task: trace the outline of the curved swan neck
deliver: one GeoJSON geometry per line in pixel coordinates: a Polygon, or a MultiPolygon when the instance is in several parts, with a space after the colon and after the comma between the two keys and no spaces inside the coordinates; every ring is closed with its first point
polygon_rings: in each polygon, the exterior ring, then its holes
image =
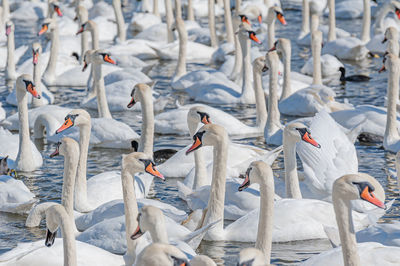
{"type": "MultiPolygon", "coordinates": [[[[43,75],[44,75],[46,80],[51,83],[55,80],[55,75],[57,60],[59,48],[59,34],[58,25],[55,25],[53,31],[52,29],[51,38],[51,46],[49,62],[43,75]]],[[[53,21],[52,23],[57,23],[53,21]]]]}
{"type": "Polygon", "coordinates": [[[27,93],[24,88],[16,88],[16,93],[18,104],[19,129],[19,148],[17,157],[16,162],[17,170],[29,171],[33,171],[35,167],[33,161],[33,156],[30,138],[29,126],[28,113],[28,97],[27,93]]]}
{"type": "Polygon", "coordinates": [[[104,79],[102,73],[102,65],[100,64],[92,63],[92,67],[94,70],[94,74],[93,78],[94,82],[94,86],[97,97],[97,101],[99,117],[102,118],[112,118],[108,105],[105,90],[104,79]]]}
{"type": "Polygon", "coordinates": [[[260,129],[264,129],[267,121],[267,117],[268,117],[265,98],[264,91],[262,87],[262,81],[261,72],[255,68],[253,66],[253,72],[254,88],[256,104],[256,126],[260,128],[260,129]]]}
{"type": "Polygon", "coordinates": [[[187,39],[188,39],[187,33],[183,20],[179,19],[178,23],[178,18],[176,24],[179,35],[179,49],[178,62],[174,77],[176,80],[181,77],[187,73],[186,66],[187,43],[187,39]]]}
{"type": "Polygon", "coordinates": [[[165,0],[165,11],[166,15],[167,33],[167,39],[168,43],[170,43],[174,41],[174,36],[172,31],[171,28],[173,21],[173,14],[171,0],[165,0]]]}
{"type": "Polygon", "coordinates": [[[274,182],[273,178],[272,171],[268,171],[265,176],[260,177],[263,182],[260,185],[260,210],[258,227],[257,236],[255,247],[263,252],[266,258],[266,262],[269,264],[270,263],[272,244],[273,219],[274,213],[274,196],[275,192],[274,187],[274,182]]]}
{"type": "Polygon", "coordinates": [[[271,52],[267,54],[267,59],[269,62],[270,69],[269,82],[269,86],[268,109],[268,116],[265,130],[269,133],[266,135],[271,136],[277,132],[280,128],[280,113],[278,107],[278,92],[277,94],[278,86],[278,64],[279,60],[276,52],[271,52]]]}
{"type": "Polygon", "coordinates": [[[290,77],[291,71],[291,45],[289,41],[287,47],[285,47],[283,55],[284,59],[284,76],[282,94],[280,100],[286,99],[288,97],[292,94],[291,85],[291,81],[290,77]]]}
{"type": "Polygon", "coordinates": [[[6,71],[6,76],[7,80],[11,80],[15,78],[16,74],[15,67],[15,61],[14,57],[15,49],[14,30],[13,28],[10,33],[7,37],[7,52],[6,71]]]}
{"type": "Polygon", "coordinates": [[[227,167],[228,147],[229,142],[228,137],[223,137],[213,148],[213,158],[215,158],[213,164],[212,179],[210,195],[207,207],[207,213],[204,221],[204,225],[206,225],[221,219],[214,227],[210,228],[206,235],[212,235],[216,234],[217,235],[223,231],[224,210],[225,194],[226,187],[225,187],[227,167]]]}
{"type": "Polygon", "coordinates": [[[340,198],[339,196],[335,196],[336,193],[333,193],[332,197],[335,214],[342,246],[342,252],[345,266],[357,266],[361,265],[357,250],[357,245],[354,228],[351,210],[350,202],[340,198]]]}
{"type": "Polygon", "coordinates": [[[89,205],[87,197],[87,179],[86,181],[87,162],[88,150],[91,131],[91,123],[89,122],[88,124],[79,126],[80,135],[79,140],[79,145],[80,153],[78,166],[75,185],[75,209],[80,212],[87,212],[92,209],[89,205]]]}
{"type": "Polygon", "coordinates": [[[153,156],[153,149],[154,127],[154,113],[152,95],[151,90],[146,90],[144,94],[140,94],[140,98],[143,118],[142,124],[140,141],[138,151],[145,153],[152,158],[153,156]]]}
{"type": "Polygon", "coordinates": [[[292,140],[284,129],[283,136],[283,146],[284,158],[285,176],[286,198],[292,198],[301,199],[302,195],[300,189],[298,175],[297,171],[296,152],[296,142],[292,140]]]}
{"type": "Polygon", "coordinates": [[[63,247],[64,261],[64,265],[73,266],[77,266],[76,245],[73,227],[70,220],[69,216],[62,205],[56,205],[49,208],[46,212],[46,220],[50,219],[57,223],[61,228],[62,235],[63,239],[63,247]]]}
{"type": "Polygon", "coordinates": [[[371,19],[371,15],[370,0],[363,0],[363,19],[362,26],[361,41],[365,43],[367,43],[370,39],[370,35],[371,19]]]}
{"type": "MultiPolygon", "coordinates": [[[[329,9],[329,27],[328,38],[328,42],[335,40],[336,40],[336,28],[335,9],[335,0],[330,0],[328,1],[329,9]]],[[[371,0],[366,0],[369,1],[371,0]]]]}
{"type": "Polygon", "coordinates": [[[303,0],[302,3],[302,27],[300,37],[302,37],[309,33],[310,31],[310,17],[309,4],[309,0],[303,0]]]}
{"type": "Polygon", "coordinates": [[[193,8],[193,0],[188,0],[187,13],[187,20],[192,21],[194,21],[195,20],[193,8]]]}
{"type": "Polygon", "coordinates": [[[231,16],[230,7],[230,1],[228,0],[223,0],[224,8],[224,12],[225,30],[227,35],[226,36],[226,41],[229,43],[234,43],[232,20],[231,16]]]}
{"type": "Polygon", "coordinates": [[[122,12],[120,0],[113,0],[112,3],[114,10],[116,21],[117,23],[118,37],[121,42],[124,42],[126,39],[125,24],[122,12]]]}
{"type": "Polygon", "coordinates": [[[386,126],[384,138],[384,143],[390,144],[399,141],[400,137],[397,128],[397,100],[399,97],[399,66],[398,59],[396,59],[396,62],[393,62],[393,66],[390,68],[388,80],[387,99],[388,99],[387,114],[386,126]]]}
{"type": "Polygon", "coordinates": [[[208,17],[210,34],[211,46],[214,47],[218,47],[218,41],[216,33],[215,20],[215,1],[213,0],[208,0],[208,17]]]}
{"type": "Polygon", "coordinates": [[[254,91],[252,85],[251,77],[252,73],[251,60],[251,40],[248,38],[243,37],[245,36],[241,36],[239,40],[240,40],[240,45],[242,49],[243,58],[242,79],[242,90],[241,101],[245,103],[249,103],[254,102],[254,91]]]}
{"type": "Polygon", "coordinates": [[[322,81],[321,64],[321,43],[318,42],[318,38],[315,38],[314,35],[318,32],[313,32],[312,41],[312,46],[313,66],[313,85],[322,85],[322,81]]]}
{"type": "Polygon", "coordinates": [[[50,133],[51,135],[51,132],[55,132],[57,129],[56,127],[51,125],[57,125],[58,123],[57,119],[56,119],[51,115],[47,113],[43,113],[45,114],[40,114],[36,119],[34,123],[34,133],[33,137],[36,139],[40,139],[45,137],[44,134],[45,129],[47,133],[48,138],[50,133]]]}
{"type": "Polygon", "coordinates": [[[125,225],[126,231],[127,249],[126,254],[124,258],[126,262],[126,265],[131,265],[135,262],[136,254],[136,248],[138,241],[136,240],[132,240],[130,237],[135,231],[138,226],[138,223],[136,218],[138,215],[138,209],[136,197],[134,189],[134,175],[130,173],[128,169],[124,166],[124,159],[122,165],[121,177],[123,194],[125,215],[125,225]]]}

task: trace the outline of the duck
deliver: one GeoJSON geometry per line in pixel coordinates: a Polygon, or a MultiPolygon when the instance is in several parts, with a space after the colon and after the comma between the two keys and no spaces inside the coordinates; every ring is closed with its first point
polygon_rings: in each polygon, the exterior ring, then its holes
{"type": "Polygon", "coordinates": [[[17,247],[1,255],[0,260],[5,265],[44,265],[49,266],[60,265],[110,265],[114,264],[123,265],[124,261],[122,257],[108,252],[100,248],[75,240],[73,229],[69,216],[64,207],[58,203],[45,210],[46,224],[46,237],[45,241],[41,240],[35,242],[19,243],[17,247]],[[62,233],[62,242],[55,237],[59,226],[62,233]]]}
{"type": "Polygon", "coordinates": [[[364,75],[356,75],[346,76],[346,69],[344,67],[340,67],[339,70],[341,72],[340,81],[345,83],[346,81],[355,82],[365,82],[370,80],[371,78],[371,77],[364,75]]]}
{"type": "Polygon", "coordinates": [[[333,201],[336,219],[340,234],[340,238],[342,246],[326,251],[314,256],[301,264],[304,265],[313,265],[326,263],[328,262],[337,265],[373,265],[379,261],[379,263],[389,265],[398,260],[400,248],[398,247],[385,246],[376,242],[357,243],[353,222],[353,217],[349,214],[351,210],[351,200],[360,199],[365,201],[380,208],[386,208],[382,199],[376,191],[384,191],[381,186],[371,175],[361,173],[359,174],[353,174],[345,175],[335,181],[333,185],[333,201]]]}
{"type": "Polygon", "coordinates": [[[8,156],[4,156],[6,157],[0,158],[0,185],[1,189],[0,196],[0,211],[3,212],[22,214],[26,213],[30,210],[32,206],[37,200],[34,195],[24,183],[20,180],[13,178],[12,173],[16,173],[8,168],[7,162],[8,156]]]}
{"type": "Polygon", "coordinates": [[[19,131],[19,135],[14,135],[5,130],[2,130],[1,141],[3,144],[0,150],[0,155],[5,156],[9,155],[8,160],[10,167],[20,171],[31,172],[41,167],[43,163],[43,160],[41,155],[34,144],[30,140],[28,110],[28,98],[27,93],[31,93],[33,97],[39,98],[41,97],[36,90],[33,81],[32,76],[28,74],[23,74],[18,77],[15,83],[18,103],[19,131]]]}

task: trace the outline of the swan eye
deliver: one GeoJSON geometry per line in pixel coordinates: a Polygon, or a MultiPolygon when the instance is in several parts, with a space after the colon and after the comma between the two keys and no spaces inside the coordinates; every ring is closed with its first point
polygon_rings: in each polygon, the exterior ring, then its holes
{"type": "Polygon", "coordinates": [[[210,118],[210,117],[207,113],[203,112],[201,112],[197,111],[197,112],[200,116],[200,119],[203,124],[207,124],[211,123],[210,118]]]}

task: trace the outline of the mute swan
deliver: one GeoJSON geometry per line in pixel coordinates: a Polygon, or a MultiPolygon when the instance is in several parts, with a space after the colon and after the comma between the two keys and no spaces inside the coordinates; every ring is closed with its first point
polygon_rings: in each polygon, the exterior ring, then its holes
{"type": "Polygon", "coordinates": [[[343,104],[335,101],[335,92],[330,88],[322,85],[320,55],[322,39],[322,34],[319,30],[312,33],[313,45],[312,43],[313,65],[314,70],[313,73],[313,83],[310,87],[297,91],[279,103],[279,109],[282,114],[297,116],[311,116],[324,108],[326,108],[331,111],[335,111],[349,109],[353,106],[347,104],[343,104]]]}
{"type": "Polygon", "coordinates": [[[7,37],[7,43],[6,47],[1,47],[0,50],[0,54],[2,58],[6,58],[6,60],[2,60],[0,64],[1,69],[2,68],[8,68],[10,69],[6,72],[10,72],[10,75],[15,74],[15,62],[18,62],[19,60],[24,54],[28,48],[28,46],[26,45],[22,45],[16,49],[15,48],[14,37],[15,27],[12,21],[7,21],[5,27],[6,28],[5,33],[7,37]]]}
{"type": "Polygon", "coordinates": [[[28,111],[27,103],[28,99],[27,94],[28,92],[39,99],[40,97],[36,90],[31,76],[27,74],[23,74],[16,79],[16,91],[18,103],[19,131],[19,140],[16,140],[17,135],[12,135],[5,132],[1,136],[3,145],[0,149],[0,155],[5,156],[9,155],[9,163],[11,168],[22,171],[33,171],[42,166],[43,163],[41,154],[30,140],[29,132],[28,111]],[[16,145],[19,145],[18,154],[16,154],[16,145]]]}
{"type": "Polygon", "coordinates": [[[386,208],[380,197],[375,195],[374,190],[384,190],[374,178],[367,174],[359,174],[345,175],[335,181],[333,188],[333,201],[336,219],[340,234],[340,238],[342,246],[322,253],[312,257],[301,265],[318,265],[328,263],[336,265],[373,265],[377,264],[386,265],[395,265],[400,258],[399,254],[400,248],[385,246],[375,242],[370,242],[357,244],[353,222],[353,217],[349,215],[351,208],[351,200],[357,199],[361,199],[381,208],[386,208]]]}
{"type": "Polygon", "coordinates": [[[155,266],[159,265],[172,266],[177,265],[181,266],[185,266],[190,265],[187,258],[185,254],[177,248],[168,244],[154,243],[145,248],[139,255],[135,264],[145,266],[155,266]]]}
{"type": "MultiPolygon", "coordinates": [[[[333,212],[332,207],[327,207],[332,205],[324,201],[306,200],[298,201],[294,199],[284,199],[276,202],[284,205],[274,209],[275,216],[274,221],[276,222],[275,239],[273,240],[278,242],[326,237],[323,227],[323,222],[332,224],[333,212]],[[307,216],[311,220],[303,224],[304,219],[295,218],[295,221],[286,218],[288,214],[296,216],[292,213],[300,212],[302,217],[307,205],[308,205],[313,215],[307,216]],[[319,222],[315,222],[315,213],[323,213],[328,212],[320,218],[319,222]],[[288,211],[289,204],[285,203],[289,201],[293,201],[293,210],[288,211]],[[318,202],[322,211],[315,212],[318,205],[313,202],[318,202]],[[279,220],[277,212],[282,212],[283,217],[279,220]],[[312,222],[317,224],[311,227],[305,226],[312,222]],[[317,232],[315,229],[318,223],[321,230],[317,232]],[[288,225],[281,227],[282,223],[289,223],[288,225]],[[295,228],[292,223],[301,225],[295,228]],[[292,234],[287,232],[293,228],[292,234]],[[297,206],[299,201],[302,207],[297,206]],[[306,230],[311,230],[303,233],[306,230]]],[[[205,125],[199,129],[195,136],[195,140],[193,145],[187,152],[195,150],[202,146],[214,146],[214,158],[218,158],[218,161],[214,161],[215,166],[213,172],[212,187],[205,217],[202,223],[206,224],[224,218],[224,204],[226,169],[227,151],[228,144],[226,131],[218,125],[205,125]]],[[[217,222],[215,226],[209,229],[206,234],[205,239],[212,240],[225,240],[247,242],[254,242],[256,238],[256,231],[250,231],[245,235],[241,233],[240,228],[256,228],[258,210],[256,209],[232,223],[224,229],[222,221],[217,222]]],[[[365,219],[367,215],[361,215],[359,227],[368,226],[368,222],[364,225],[360,222],[365,219]]],[[[249,178],[246,178],[242,188],[248,183],[249,178]]],[[[273,178],[271,170],[269,178],[273,178]]],[[[310,142],[316,142],[310,138],[310,142]]],[[[263,195],[262,189],[260,194],[263,195]]],[[[261,202],[264,202],[264,197],[261,202]]]]}
{"type": "Polygon", "coordinates": [[[179,50],[177,66],[174,74],[172,80],[172,82],[174,82],[181,78],[181,77],[187,73],[186,68],[187,46],[187,41],[188,37],[186,29],[184,23],[183,19],[179,17],[177,17],[175,23],[175,27],[173,24],[173,31],[175,28],[178,30],[179,40],[179,50]]]}
{"type": "Polygon", "coordinates": [[[275,6],[271,6],[268,10],[267,18],[266,18],[268,26],[268,31],[267,36],[263,39],[264,46],[268,49],[272,48],[274,44],[275,40],[275,22],[277,18],[282,25],[286,25],[287,23],[284,17],[282,8],[281,7],[275,6]]]}
{"type": "Polygon", "coordinates": [[[63,206],[57,204],[46,209],[46,224],[47,230],[45,242],[43,246],[43,240],[29,243],[21,243],[14,249],[0,256],[1,265],[5,265],[54,266],[69,265],[73,266],[80,265],[102,265],[107,266],[116,264],[121,265],[125,264],[122,257],[110,253],[104,250],[88,244],[79,241],[75,241],[73,229],[69,216],[63,206]],[[55,238],[58,227],[60,226],[63,238],[63,244],[55,238]]]}
{"type": "Polygon", "coordinates": [[[7,162],[8,156],[0,159],[0,212],[21,213],[25,213],[29,211],[29,210],[36,201],[35,196],[26,186],[21,180],[17,180],[12,177],[10,169],[8,167],[7,162]]]}
{"type": "MultiPolygon", "coordinates": [[[[28,94],[28,102],[33,108],[48,104],[54,103],[54,96],[41,81],[42,76],[41,72],[42,50],[40,43],[36,42],[32,44],[32,54],[33,72],[33,76],[37,91],[41,96],[40,100],[28,94]]],[[[14,89],[6,98],[6,102],[12,105],[17,105],[16,92],[14,89]]]]}
{"type": "Polygon", "coordinates": [[[11,18],[17,20],[22,20],[35,21],[47,18],[51,18],[55,16],[60,16],[61,18],[62,14],[59,3],[56,1],[51,0],[46,2],[48,3],[42,2],[20,2],[18,8],[11,13],[11,18]]]}
{"type": "MultiPolygon", "coordinates": [[[[265,99],[262,86],[261,77],[262,72],[269,70],[265,63],[265,57],[263,56],[253,61],[253,76],[254,84],[253,86],[256,97],[255,96],[256,106],[256,126],[248,126],[233,116],[216,108],[201,104],[191,104],[180,106],[180,105],[175,109],[155,115],[155,133],[168,134],[186,135],[188,126],[187,127],[186,118],[191,111],[192,111],[195,117],[199,114],[206,113],[213,121],[213,122],[222,126],[228,131],[229,135],[235,138],[238,138],[246,136],[254,136],[262,134],[267,120],[267,115],[265,99]],[[198,110],[191,110],[196,107],[198,110]]],[[[201,116],[200,119],[204,119],[201,116]]]]}

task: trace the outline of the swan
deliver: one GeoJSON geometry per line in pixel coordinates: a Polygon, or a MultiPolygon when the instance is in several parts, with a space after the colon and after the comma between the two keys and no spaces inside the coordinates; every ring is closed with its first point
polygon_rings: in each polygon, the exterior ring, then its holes
{"type": "Polygon", "coordinates": [[[178,61],[176,69],[174,74],[172,78],[172,82],[174,82],[181,78],[181,77],[187,73],[186,67],[187,47],[187,40],[188,38],[187,33],[183,19],[179,17],[177,17],[175,21],[175,24],[173,24],[173,31],[175,27],[178,31],[179,39],[179,48],[178,61]]]}
{"type": "MultiPolygon", "coordinates": [[[[328,41],[324,46],[322,50],[322,54],[331,54],[343,60],[361,60],[365,58],[369,54],[369,50],[365,47],[366,43],[370,40],[370,29],[371,21],[370,0],[363,0],[363,4],[364,8],[362,30],[360,39],[353,37],[338,38],[338,39],[328,41]]],[[[335,0],[329,0],[334,1],[335,0]]]]}
{"type": "MultiPolygon", "coordinates": [[[[273,241],[277,242],[281,242],[297,240],[327,238],[323,228],[323,223],[334,224],[332,204],[323,201],[288,199],[277,200],[277,206],[274,210],[275,234],[272,235],[273,241]],[[294,220],[287,219],[288,214],[296,216],[295,212],[298,212],[302,219],[295,218],[294,220]],[[316,217],[315,213],[326,213],[319,218],[319,222],[315,221],[316,217]],[[313,215],[303,216],[304,212],[307,207],[313,215]],[[288,212],[289,201],[293,202],[292,210],[288,212]],[[316,223],[316,226],[309,227],[305,226],[311,222],[316,223]],[[309,217],[310,221],[304,223],[305,217],[309,217]],[[316,232],[315,227],[319,224],[320,230],[316,232]],[[288,226],[280,226],[284,223],[288,223],[288,226]],[[315,211],[318,206],[321,210],[317,212],[315,211]],[[293,225],[299,223],[299,227],[293,225]],[[287,231],[294,229],[291,233],[287,231]],[[300,208],[297,204],[303,205],[300,208]],[[308,231],[303,234],[306,229],[308,231]]],[[[207,224],[224,218],[224,204],[226,169],[227,153],[228,144],[226,131],[222,127],[212,124],[208,124],[199,129],[196,135],[196,140],[188,152],[190,152],[202,146],[214,146],[214,158],[219,158],[218,161],[214,161],[215,166],[213,172],[212,187],[205,217],[203,223],[207,224]]],[[[205,240],[224,240],[246,242],[256,242],[256,235],[255,231],[248,232],[248,234],[242,234],[240,228],[256,228],[257,221],[258,209],[256,209],[232,223],[224,229],[222,221],[216,223],[216,225],[208,230],[205,236],[205,240]]],[[[262,205],[260,205],[261,210],[264,210],[264,217],[259,214],[262,223],[265,223],[265,216],[270,217],[265,205],[266,200],[263,195],[274,195],[274,193],[265,193],[265,187],[260,187],[261,199],[262,205]]],[[[361,229],[369,224],[367,215],[360,214],[357,224],[361,229]]],[[[263,231],[263,236],[258,239],[258,241],[265,241],[265,235],[270,235],[270,232],[263,231]]],[[[250,183],[247,177],[241,187],[243,188],[250,183]]],[[[267,181],[273,179],[272,170],[270,170],[267,181]]],[[[309,143],[315,143],[315,140],[310,139],[309,143]]],[[[247,174],[252,174],[250,169],[247,174]]]]}
{"type": "Polygon", "coordinates": [[[61,17],[62,13],[58,1],[47,1],[47,3],[43,2],[20,2],[18,8],[14,10],[11,14],[11,18],[16,20],[31,21],[35,21],[47,18],[51,18],[57,16],[61,17]]]}
{"type": "Polygon", "coordinates": [[[8,156],[0,159],[0,211],[2,212],[17,213],[22,214],[28,212],[36,201],[35,196],[29,189],[21,180],[17,180],[12,177],[12,173],[8,166],[7,162],[8,156]]]}
{"type": "Polygon", "coordinates": [[[399,41],[398,29],[395,27],[389,26],[391,27],[386,28],[385,33],[376,35],[373,38],[367,45],[368,49],[370,49],[371,52],[383,55],[386,51],[390,52],[388,53],[399,54],[398,49],[399,44],[398,39],[399,41]],[[388,42],[389,43],[385,44],[387,40],[388,42]]]}
{"type": "Polygon", "coordinates": [[[46,209],[46,224],[47,230],[45,244],[43,240],[27,243],[21,243],[14,249],[0,256],[0,265],[27,265],[34,266],[39,265],[43,266],[68,265],[74,266],[79,265],[102,265],[106,266],[115,264],[120,265],[124,264],[122,257],[110,253],[104,250],[88,244],[75,240],[74,235],[73,228],[68,214],[63,206],[57,204],[46,209]],[[55,238],[57,230],[60,226],[63,238],[62,244],[55,238]]]}
{"type": "MultiPolygon", "coordinates": [[[[197,101],[216,104],[232,104],[236,103],[251,104],[255,104],[255,97],[252,86],[251,75],[251,57],[250,52],[251,40],[261,44],[255,33],[248,24],[242,22],[239,29],[238,33],[241,45],[243,56],[243,64],[242,75],[243,79],[242,84],[242,89],[240,90],[237,85],[231,86],[231,83],[226,83],[221,79],[216,85],[213,79],[216,75],[211,79],[207,80],[204,82],[198,82],[191,87],[186,89],[190,97],[197,101]]],[[[199,81],[196,78],[196,73],[191,72],[180,79],[179,82],[180,82],[187,78],[199,81]]]]}
{"type": "MultiPolygon", "coordinates": [[[[88,21],[88,13],[87,9],[83,6],[81,5],[77,5],[75,10],[76,14],[76,16],[74,20],[78,21],[78,25],[81,25],[88,21]]],[[[89,33],[87,32],[82,32],[81,35],[81,51],[79,59],[81,65],[83,63],[83,59],[85,52],[89,49],[89,45],[88,41],[89,37],[89,33]]]]}
{"type": "Polygon", "coordinates": [[[313,45],[312,43],[313,65],[314,70],[313,73],[313,83],[310,87],[297,91],[279,103],[279,111],[283,114],[294,116],[311,116],[326,107],[331,112],[341,110],[350,109],[352,106],[348,104],[336,102],[334,98],[336,93],[330,88],[322,85],[320,55],[322,39],[322,34],[319,30],[312,33],[313,45]]]}
{"type": "Polygon", "coordinates": [[[136,262],[136,265],[149,266],[155,266],[160,265],[171,266],[178,265],[182,266],[191,265],[188,260],[185,254],[177,248],[173,246],[166,244],[159,243],[155,243],[148,246],[140,253],[136,262]]]}
{"type": "Polygon", "coordinates": [[[345,175],[335,181],[333,188],[333,201],[336,219],[339,230],[342,246],[334,249],[323,252],[302,263],[302,265],[321,265],[325,263],[337,265],[375,265],[376,263],[384,265],[395,265],[400,258],[399,254],[400,248],[387,246],[374,242],[370,242],[357,244],[353,222],[353,217],[349,215],[351,208],[351,200],[357,199],[361,199],[381,208],[385,208],[385,204],[374,192],[374,190],[384,190],[374,178],[367,174],[357,174],[345,175]]]}
{"type": "MultiPolygon", "coordinates": [[[[33,108],[48,104],[52,104],[54,101],[54,96],[41,81],[41,65],[42,57],[41,59],[42,49],[40,43],[36,42],[32,44],[32,50],[33,76],[37,91],[41,96],[40,100],[30,95],[28,101],[31,107],[33,108]]],[[[12,105],[17,105],[16,90],[14,90],[6,97],[6,102],[12,105]]]]}
{"type": "Polygon", "coordinates": [[[5,29],[5,34],[7,37],[7,44],[5,47],[1,47],[0,52],[1,57],[3,58],[7,58],[6,60],[2,60],[0,64],[0,68],[4,68],[6,67],[10,69],[6,71],[10,72],[10,76],[11,75],[16,72],[15,71],[15,62],[18,62],[19,60],[24,54],[28,48],[28,46],[26,45],[22,45],[16,49],[15,50],[14,37],[15,27],[12,21],[7,21],[5,26],[6,30],[5,29]]]}
{"type": "MultiPolygon", "coordinates": [[[[180,105],[175,109],[155,115],[155,132],[161,134],[167,134],[186,135],[188,126],[185,118],[188,117],[188,113],[193,114],[193,117],[198,115],[207,114],[213,121],[213,122],[222,126],[226,129],[231,137],[238,138],[246,136],[254,136],[261,135],[264,129],[267,119],[266,103],[262,87],[261,74],[269,69],[268,68],[265,63],[265,56],[261,56],[253,61],[253,76],[256,107],[256,126],[248,126],[233,116],[216,108],[201,104],[196,104],[180,105]]],[[[204,116],[199,119],[204,120],[204,116]]]]}
{"type": "MultiPolygon", "coordinates": [[[[75,109],[66,116],[65,121],[56,132],[60,133],[65,130],[74,126],[79,127],[79,138],[80,154],[78,170],[77,169],[76,194],[80,196],[75,199],[75,210],[82,212],[87,212],[92,210],[102,204],[115,199],[121,199],[120,175],[119,171],[113,171],[107,172],[94,176],[87,181],[86,178],[87,157],[90,139],[97,139],[101,141],[108,136],[114,138],[114,141],[104,140],[108,147],[115,148],[119,146],[121,148],[126,148],[130,147],[130,140],[123,138],[126,134],[126,130],[130,128],[124,124],[125,129],[121,130],[121,125],[117,121],[109,119],[102,119],[101,123],[96,123],[96,120],[90,118],[90,116],[85,110],[79,109],[75,109]],[[97,134],[90,137],[92,124],[92,122],[97,131],[91,131],[97,134]],[[114,134],[118,132],[124,135],[120,136],[114,134]],[[106,120],[108,124],[102,123],[106,120]],[[119,126],[120,130],[115,130],[119,126]],[[108,134],[105,130],[109,130],[108,134]]],[[[143,177],[137,177],[136,188],[137,197],[140,198],[147,194],[153,178],[143,177]]]]}
{"type": "Polygon", "coordinates": [[[8,164],[9,162],[11,168],[22,171],[33,171],[41,167],[43,162],[41,154],[30,140],[28,118],[28,98],[27,93],[31,94],[35,97],[40,98],[40,96],[36,90],[31,76],[27,74],[23,74],[16,79],[16,91],[18,103],[19,131],[19,140],[16,139],[18,135],[12,135],[4,131],[1,135],[3,145],[0,149],[0,155],[5,156],[9,155],[8,164]],[[18,154],[16,154],[16,145],[19,145],[18,150],[18,154]]]}
{"type": "Polygon", "coordinates": [[[285,19],[283,14],[283,10],[278,6],[272,6],[268,9],[268,13],[266,18],[267,22],[268,28],[267,36],[265,37],[263,41],[265,48],[270,49],[273,47],[275,41],[275,22],[277,18],[282,25],[286,25],[287,23],[285,19]]]}
{"type": "Polygon", "coordinates": [[[400,2],[395,0],[389,0],[391,1],[386,1],[382,6],[376,13],[375,22],[373,26],[372,25],[374,35],[378,35],[384,33],[386,28],[389,26],[394,26],[398,29],[399,29],[399,25],[398,27],[397,22],[392,19],[385,19],[386,16],[391,12],[395,13],[397,19],[400,19],[400,12],[399,14],[400,6],[400,2]]]}

